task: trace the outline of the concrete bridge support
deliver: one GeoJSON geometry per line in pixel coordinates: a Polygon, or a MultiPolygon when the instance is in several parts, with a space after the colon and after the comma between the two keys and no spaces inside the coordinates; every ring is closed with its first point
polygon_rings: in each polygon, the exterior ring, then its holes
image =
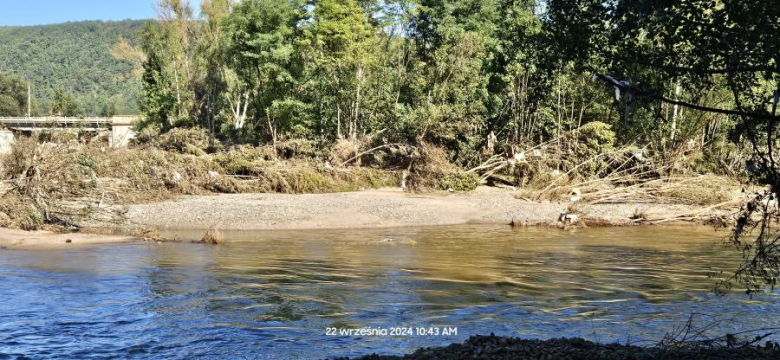
{"type": "Polygon", "coordinates": [[[11,151],[11,147],[14,141],[14,136],[12,132],[7,130],[0,130],[0,155],[5,154],[9,154],[11,151]]]}
{"type": "Polygon", "coordinates": [[[117,119],[115,118],[112,123],[112,131],[111,136],[109,141],[109,145],[113,148],[123,148],[128,146],[130,141],[135,138],[136,134],[134,130],[135,122],[122,121],[122,119],[117,119]]]}

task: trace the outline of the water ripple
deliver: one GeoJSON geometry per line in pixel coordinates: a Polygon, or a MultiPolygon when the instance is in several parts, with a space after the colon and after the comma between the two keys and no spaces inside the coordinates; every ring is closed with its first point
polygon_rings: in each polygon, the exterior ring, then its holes
{"type": "Polygon", "coordinates": [[[191,358],[304,359],[372,353],[403,353],[420,346],[443,345],[476,334],[494,333],[524,337],[578,336],[601,341],[655,339],[682,324],[692,312],[710,314],[721,319],[738,319],[723,323],[732,331],[745,327],[778,327],[776,317],[780,304],[777,293],[749,298],[737,292],[720,297],[711,293],[711,272],[733,269],[739,256],[715,244],[723,234],[713,234],[711,229],[682,228],[626,229],[588,229],[571,232],[546,229],[513,230],[506,227],[457,226],[449,227],[360,230],[244,233],[220,247],[189,244],[141,244],[76,248],[58,251],[1,251],[0,260],[0,358],[191,358]],[[458,327],[457,335],[434,337],[336,337],[324,335],[327,327],[350,328],[363,326],[376,327],[411,326],[458,327]],[[376,246],[376,240],[388,237],[415,240],[398,246],[376,246]]]}

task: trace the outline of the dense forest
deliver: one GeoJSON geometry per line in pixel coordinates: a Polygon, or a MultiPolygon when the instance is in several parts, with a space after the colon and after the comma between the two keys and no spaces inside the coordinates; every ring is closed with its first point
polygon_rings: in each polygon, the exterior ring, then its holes
{"type": "MultiPolygon", "coordinates": [[[[0,27],[0,73],[12,73],[25,81],[24,94],[26,99],[27,80],[31,86],[34,100],[33,112],[39,114],[50,114],[53,108],[57,112],[57,103],[66,108],[69,115],[100,115],[107,112],[134,114],[138,112],[139,80],[131,75],[131,66],[112,57],[112,49],[122,37],[128,43],[134,43],[138,32],[146,21],[128,21],[114,22],[86,21],[51,25],[12,27],[0,27]]],[[[22,111],[27,112],[26,101],[22,111]]]]}
{"type": "Polygon", "coordinates": [[[747,104],[746,98],[734,98],[733,89],[750,98],[771,97],[776,84],[777,42],[766,39],[777,34],[777,9],[759,3],[726,1],[696,1],[684,4],[633,2],[498,0],[329,0],[307,1],[287,0],[203,1],[199,19],[185,0],[162,0],[159,5],[159,21],[147,23],[139,38],[144,61],[135,64],[142,75],[142,109],[149,123],[163,128],[201,125],[217,137],[235,142],[266,143],[301,137],[327,142],[343,138],[354,143],[380,134],[385,143],[429,143],[446,148],[452,161],[473,167],[493,155],[522,144],[542,143],[594,121],[608,124],[616,133],[618,144],[636,143],[659,154],[701,153],[714,170],[726,171],[739,165],[735,155],[744,145],[738,116],[746,112],[769,111],[767,104],[747,104]],[[754,108],[740,112],[709,110],[734,108],[737,103],[754,108]],[[740,42],[758,49],[741,53],[740,42]],[[735,77],[723,69],[737,65],[735,77]],[[725,33],[734,46],[723,43],[725,33]]]}

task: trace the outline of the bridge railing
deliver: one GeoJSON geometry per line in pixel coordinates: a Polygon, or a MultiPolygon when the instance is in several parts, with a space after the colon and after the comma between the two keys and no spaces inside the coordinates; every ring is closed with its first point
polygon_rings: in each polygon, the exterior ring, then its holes
{"type": "Polygon", "coordinates": [[[141,116],[125,116],[103,117],[72,117],[50,116],[42,117],[0,117],[0,124],[22,127],[36,127],[39,125],[52,125],[56,126],[71,125],[82,125],[104,127],[108,127],[112,125],[132,125],[140,121],[141,116]]]}

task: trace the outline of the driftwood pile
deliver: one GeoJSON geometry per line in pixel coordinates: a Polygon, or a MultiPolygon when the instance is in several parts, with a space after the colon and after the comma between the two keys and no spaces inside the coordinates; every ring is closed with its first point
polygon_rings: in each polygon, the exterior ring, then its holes
{"type": "Polygon", "coordinates": [[[517,197],[533,201],[547,200],[558,201],[570,201],[588,205],[616,203],[659,203],[686,204],[719,207],[735,204],[741,200],[735,197],[735,191],[739,188],[737,182],[720,176],[698,174],[685,169],[680,169],[678,160],[655,155],[646,148],[641,148],[631,145],[615,148],[606,137],[606,143],[584,143],[576,130],[548,142],[521,149],[510,149],[504,153],[493,156],[467,172],[479,174],[481,183],[518,189],[517,197]]]}

